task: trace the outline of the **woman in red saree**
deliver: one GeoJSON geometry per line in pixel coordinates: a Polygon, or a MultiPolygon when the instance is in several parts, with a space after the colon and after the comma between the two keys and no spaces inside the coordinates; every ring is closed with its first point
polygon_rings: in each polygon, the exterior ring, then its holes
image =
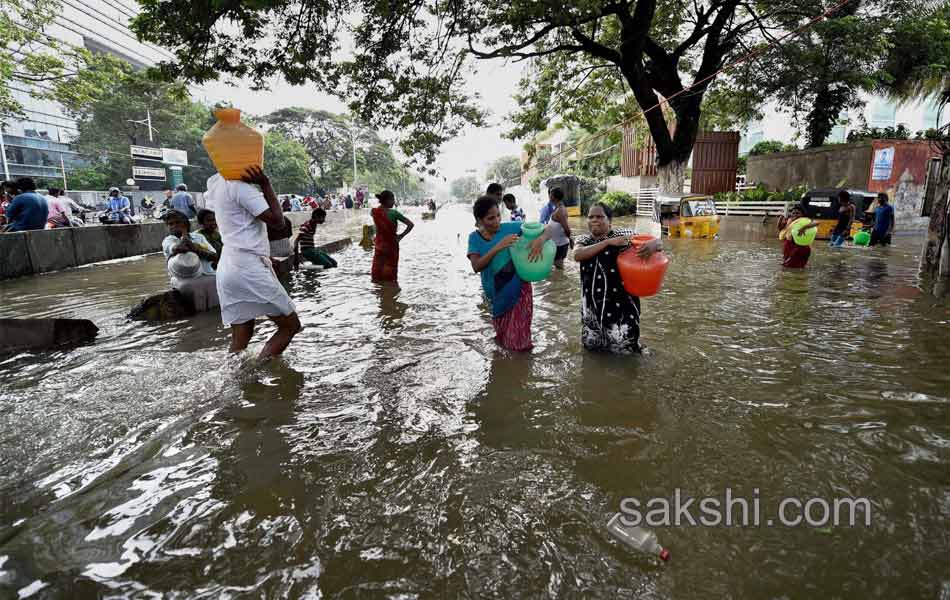
{"type": "Polygon", "coordinates": [[[372,268],[372,282],[396,282],[398,273],[399,246],[400,240],[413,229],[414,225],[411,221],[394,208],[395,200],[393,192],[386,190],[376,195],[380,205],[372,209],[371,214],[376,228],[374,257],[372,268]],[[402,233],[397,233],[397,222],[402,222],[407,226],[402,233]]]}

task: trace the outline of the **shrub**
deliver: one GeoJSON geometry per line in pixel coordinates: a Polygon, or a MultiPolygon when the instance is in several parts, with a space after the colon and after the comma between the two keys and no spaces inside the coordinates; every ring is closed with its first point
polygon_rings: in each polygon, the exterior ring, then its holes
{"type": "Polygon", "coordinates": [[[790,188],[784,191],[769,191],[760,185],[753,189],[746,190],[742,192],[730,192],[718,193],[714,195],[714,201],[718,203],[731,202],[798,202],[806,190],[806,186],[799,186],[790,188]]]}
{"type": "Polygon", "coordinates": [[[613,212],[614,216],[621,216],[636,213],[636,200],[631,194],[621,191],[610,191],[600,195],[600,201],[610,207],[613,212]]]}
{"type": "Polygon", "coordinates": [[[785,144],[776,140],[764,140],[755,144],[750,150],[748,154],[750,156],[764,155],[772,153],[793,151],[799,149],[794,144],[785,144]]]}
{"type": "Polygon", "coordinates": [[[886,127],[882,128],[865,126],[861,129],[856,129],[849,132],[846,140],[850,143],[864,140],[875,139],[896,139],[905,140],[910,138],[910,132],[904,124],[900,124],[896,127],[886,127]]]}

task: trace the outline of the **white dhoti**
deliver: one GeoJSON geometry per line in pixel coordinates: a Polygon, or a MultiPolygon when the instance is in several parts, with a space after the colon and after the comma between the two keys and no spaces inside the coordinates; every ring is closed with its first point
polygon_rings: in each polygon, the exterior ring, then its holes
{"type": "Polygon", "coordinates": [[[245,323],[261,316],[285,316],[295,312],[295,307],[291,299],[277,278],[269,258],[248,252],[234,249],[225,245],[216,271],[217,289],[224,326],[245,323]]]}

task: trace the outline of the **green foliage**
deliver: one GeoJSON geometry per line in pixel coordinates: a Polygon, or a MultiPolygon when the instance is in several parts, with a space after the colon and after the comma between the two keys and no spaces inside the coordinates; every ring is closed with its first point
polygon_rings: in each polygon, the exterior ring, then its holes
{"type": "Polygon", "coordinates": [[[919,4],[899,18],[890,41],[893,46],[882,69],[888,75],[882,82],[880,91],[900,100],[919,97],[933,98],[950,89],[950,4],[942,2],[929,7],[925,4],[919,4]]]}
{"type": "MultiPolygon", "coordinates": [[[[707,103],[711,108],[725,106],[742,123],[760,117],[755,111],[771,99],[790,114],[804,136],[806,147],[821,146],[847,110],[863,108],[862,94],[884,93],[901,100],[914,98],[922,94],[934,95],[950,85],[950,4],[912,2],[908,0],[862,0],[846,4],[825,19],[783,43],[780,50],[771,50],[760,58],[742,65],[715,83],[707,98],[716,97],[716,102],[707,103]]],[[[787,22],[788,27],[798,27],[827,8],[822,3],[795,0],[800,11],[787,22]]]]}
{"type": "Polygon", "coordinates": [[[737,174],[746,174],[747,170],[748,156],[746,155],[744,156],[739,156],[737,160],[737,174]]]}
{"type": "Polygon", "coordinates": [[[68,184],[71,189],[90,190],[104,190],[116,184],[117,180],[112,178],[109,174],[109,168],[94,163],[75,168],[68,172],[68,184]]]}
{"type": "Polygon", "coordinates": [[[875,139],[894,139],[905,140],[910,139],[910,131],[905,125],[900,124],[895,127],[889,127],[881,128],[864,126],[860,129],[849,131],[847,138],[848,143],[864,140],[875,139]]]}
{"type": "MultiPolygon", "coordinates": [[[[556,116],[569,125],[595,132],[601,123],[626,121],[657,105],[661,96],[670,99],[669,110],[649,110],[641,121],[655,141],[661,167],[688,162],[701,120],[703,96],[720,69],[765,36],[778,36],[799,25],[803,17],[821,13],[818,0],[688,3],[671,0],[644,0],[640,2],[564,2],[552,0],[514,0],[502,3],[485,0],[422,0],[398,4],[385,0],[318,0],[295,3],[271,0],[198,3],[187,0],[140,0],[141,11],[133,26],[142,38],[173,50],[178,60],[163,67],[164,74],[205,83],[223,75],[248,79],[256,86],[265,86],[276,74],[293,84],[306,84],[341,95],[360,119],[375,129],[388,128],[398,132],[403,154],[431,166],[439,146],[469,124],[483,125],[486,115],[477,105],[478,94],[495,91],[470,89],[466,78],[474,59],[532,59],[532,68],[522,79],[510,135],[519,140],[545,130],[556,116]],[[353,40],[353,47],[343,48],[342,40],[353,40]],[[695,83],[689,94],[680,93],[695,83]]],[[[604,169],[588,171],[589,176],[602,177],[604,169]]]]}
{"type": "Polygon", "coordinates": [[[313,186],[318,189],[331,189],[341,186],[345,182],[353,183],[353,147],[356,146],[357,183],[366,183],[374,190],[390,189],[399,194],[405,188],[405,194],[419,195],[421,191],[418,179],[396,160],[389,145],[368,125],[345,115],[299,107],[291,107],[277,110],[256,119],[261,125],[295,139],[306,148],[308,155],[308,172],[313,186]]]}
{"type": "Polygon", "coordinates": [[[519,157],[515,156],[504,156],[494,161],[489,167],[486,173],[486,179],[490,182],[497,182],[506,187],[517,185],[521,177],[521,161],[519,157]]]}
{"type": "Polygon", "coordinates": [[[716,203],[737,202],[798,202],[807,190],[806,186],[798,186],[790,188],[784,191],[769,191],[761,185],[741,192],[722,192],[714,194],[714,199],[716,203]]]}
{"type": "Polygon", "coordinates": [[[796,146],[792,144],[785,144],[782,142],[774,140],[763,140],[754,145],[750,150],[748,154],[750,156],[754,156],[780,152],[786,152],[798,150],[796,146]]]}
{"type": "Polygon", "coordinates": [[[470,201],[474,202],[480,192],[478,181],[474,176],[468,176],[456,179],[451,182],[451,193],[453,197],[460,201],[466,202],[470,201]]]}
{"type": "Polygon", "coordinates": [[[207,178],[216,172],[201,143],[201,138],[215,121],[207,107],[190,99],[186,86],[179,82],[166,83],[153,80],[147,75],[126,65],[119,74],[105,82],[92,101],[70,98],[63,100],[64,108],[77,122],[78,135],[72,145],[86,164],[72,175],[86,187],[102,188],[121,184],[131,176],[132,161],[129,152],[129,145],[149,144],[148,131],[144,125],[128,122],[132,120],[144,121],[147,111],[151,116],[156,145],[188,151],[189,166],[183,168],[184,180],[193,189],[204,189],[207,178]]]}
{"type": "Polygon", "coordinates": [[[308,172],[309,159],[306,148],[296,140],[278,131],[270,131],[265,134],[264,159],[264,168],[276,193],[302,193],[307,190],[310,180],[308,172]]]}
{"type": "Polygon", "coordinates": [[[621,191],[610,191],[603,193],[598,200],[611,208],[615,217],[635,214],[636,210],[636,200],[631,194],[621,191]]]}

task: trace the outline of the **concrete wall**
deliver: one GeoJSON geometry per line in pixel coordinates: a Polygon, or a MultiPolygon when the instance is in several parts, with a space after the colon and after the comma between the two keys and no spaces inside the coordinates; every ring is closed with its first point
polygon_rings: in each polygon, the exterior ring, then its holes
{"type": "Polygon", "coordinates": [[[101,261],[140,255],[160,251],[162,241],[167,234],[165,223],[145,223],[147,224],[79,227],[0,234],[0,279],[24,276],[63,269],[101,261]]]}
{"type": "Polygon", "coordinates": [[[778,153],[749,157],[747,167],[747,182],[761,184],[770,190],[784,190],[800,185],[811,187],[842,187],[866,189],[872,157],[872,145],[870,141],[851,144],[834,145],[798,151],[778,153]]]}
{"type": "MultiPolygon", "coordinates": [[[[79,227],[0,234],[0,280],[59,270],[107,260],[123,258],[161,251],[162,240],[168,235],[167,228],[163,222],[129,225],[112,225],[79,227]]],[[[294,226],[295,234],[300,225],[309,219],[310,212],[293,212],[285,214],[294,226]]]]}
{"type": "Polygon", "coordinates": [[[783,190],[800,185],[811,187],[842,187],[888,193],[895,210],[896,231],[921,231],[927,228],[928,218],[920,216],[924,198],[927,163],[934,154],[928,142],[916,140],[875,140],[850,144],[826,146],[814,149],[749,157],[747,178],[751,182],[762,184],[769,190],[783,190]],[[887,179],[873,180],[873,152],[883,148],[894,148],[893,166],[887,179]]]}

